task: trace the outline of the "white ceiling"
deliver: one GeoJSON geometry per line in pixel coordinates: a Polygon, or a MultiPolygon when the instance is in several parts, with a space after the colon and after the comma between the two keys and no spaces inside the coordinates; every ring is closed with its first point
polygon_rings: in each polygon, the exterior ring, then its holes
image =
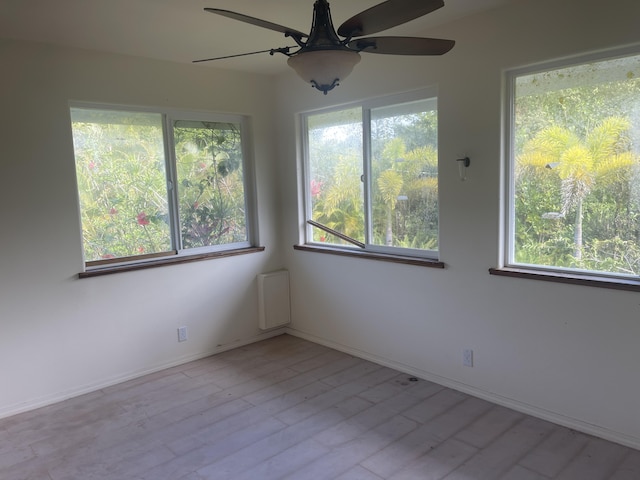
{"type": "MultiPolygon", "coordinates": [[[[220,8],[234,11],[306,32],[310,29],[314,0],[56,0],[0,0],[0,37],[35,41],[67,46],[178,62],[189,63],[193,60],[294,45],[291,39],[286,39],[280,33],[205,12],[204,7],[220,8]]],[[[425,36],[430,28],[477,12],[494,8],[518,0],[445,0],[445,7],[406,24],[386,31],[377,35],[408,35],[425,36]]],[[[267,53],[258,55],[198,64],[204,68],[211,66],[252,72],[277,73],[287,68],[284,55],[271,56],[267,53]]],[[[331,0],[331,11],[336,28],[344,21],[357,13],[381,2],[381,0],[331,0]]]]}

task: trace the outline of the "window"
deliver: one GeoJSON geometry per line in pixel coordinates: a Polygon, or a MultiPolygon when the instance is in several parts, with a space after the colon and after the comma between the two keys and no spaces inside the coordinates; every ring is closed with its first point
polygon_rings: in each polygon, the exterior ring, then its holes
{"type": "Polygon", "coordinates": [[[413,256],[436,257],[438,248],[438,180],[437,157],[437,101],[433,92],[396,96],[364,104],[303,115],[305,152],[307,244],[316,244],[334,248],[413,256]]]}
{"type": "Polygon", "coordinates": [[[640,276],[640,54],[620,51],[613,55],[581,58],[573,61],[513,71],[508,74],[510,105],[509,139],[508,198],[506,265],[531,270],[555,271],[569,275],[585,275],[623,279],[640,276]]]}
{"type": "Polygon", "coordinates": [[[71,115],[85,262],[88,268],[115,263],[144,261],[151,258],[244,248],[251,246],[252,236],[250,217],[250,188],[247,184],[245,144],[245,119],[241,117],[143,111],[133,111],[72,106],[71,115]]]}

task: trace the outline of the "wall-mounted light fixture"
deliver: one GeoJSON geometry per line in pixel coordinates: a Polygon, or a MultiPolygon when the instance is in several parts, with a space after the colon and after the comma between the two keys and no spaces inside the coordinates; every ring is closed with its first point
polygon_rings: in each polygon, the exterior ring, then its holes
{"type": "Polygon", "coordinates": [[[457,159],[458,166],[460,179],[461,181],[465,181],[467,177],[466,176],[466,170],[470,165],[470,158],[466,156],[463,158],[457,159]]]}

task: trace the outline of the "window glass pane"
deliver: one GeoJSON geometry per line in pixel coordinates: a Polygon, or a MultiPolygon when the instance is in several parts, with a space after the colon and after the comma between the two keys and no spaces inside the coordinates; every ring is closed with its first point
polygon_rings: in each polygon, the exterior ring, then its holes
{"type": "MultiPolygon", "coordinates": [[[[308,136],[308,172],[311,219],[358,241],[364,242],[364,198],[361,178],[363,174],[362,149],[362,111],[360,107],[339,111],[307,116],[308,136]]],[[[319,229],[313,228],[313,241],[337,244],[350,244],[319,229]]]]}
{"type": "Polygon", "coordinates": [[[372,225],[372,244],[399,247],[432,250],[438,250],[438,185],[437,162],[437,120],[436,99],[430,99],[406,104],[373,109],[371,113],[372,225]]]}
{"type": "Polygon", "coordinates": [[[71,115],[85,257],[85,261],[92,261],[163,252],[171,250],[162,125],[162,116],[158,114],[76,108],[71,108],[71,115]]]}
{"type": "Polygon", "coordinates": [[[511,263],[593,271],[623,275],[640,275],[640,170],[639,166],[640,130],[640,56],[635,55],[517,76],[515,80],[513,149],[514,161],[512,176],[513,191],[510,259],[511,263]]]}
{"type": "Polygon", "coordinates": [[[247,241],[246,214],[243,177],[243,163],[240,124],[181,120],[174,122],[174,134],[176,158],[177,186],[182,245],[184,249],[191,248],[213,246],[247,241]]]}

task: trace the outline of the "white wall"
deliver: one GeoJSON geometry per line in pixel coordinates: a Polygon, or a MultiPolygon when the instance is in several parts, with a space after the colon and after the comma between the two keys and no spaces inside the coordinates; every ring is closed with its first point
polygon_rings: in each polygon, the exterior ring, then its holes
{"type": "Polygon", "coordinates": [[[487,271],[499,263],[502,74],[504,69],[640,41],[640,2],[629,0],[598,1],[594,0],[524,0],[522,4],[475,16],[426,33],[458,41],[454,49],[442,58],[420,58],[365,55],[350,78],[325,97],[291,75],[279,77],[280,174],[285,184],[283,189],[285,262],[291,270],[293,333],[309,338],[555,421],[640,448],[640,371],[637,357],[640,338],[640,298],[637,293],[492,276],[487,271]],[[296,113],[358,99],[418,88],[427,85],[439,86],[440,143],[440,250],[447,269],[441,270],[298,251],[290,247],[298,241],[302,221],[297,209],[298,191],[295,126],[296,113]],[[467,154],[472,159],[466,183],[459,180],[456,159],[467,154]],[[475,367],[462,367],[462,348],[475,350],[475,367]]]}
{"type": "Polygon", "coordinates": [[[173,64],[127,57],[47,47],[35,44],[0,41],[0,180],[0,417],[92,389],[258,338],[256,274],[283,267],[278,247],[276,178],[274,172],[273,79],[218,71],[209,67],[173,64]],[[81,236],[76,196],[75,173],[68,105],[71,100],[241,113],[252,116],[260,224],[260,244],[267,248],[261,253],[78,280],[77,275],[82,269],[81,236]],[[176,328],[184,324],[189,327],[189,341],[178,344],[176,328]]]}

